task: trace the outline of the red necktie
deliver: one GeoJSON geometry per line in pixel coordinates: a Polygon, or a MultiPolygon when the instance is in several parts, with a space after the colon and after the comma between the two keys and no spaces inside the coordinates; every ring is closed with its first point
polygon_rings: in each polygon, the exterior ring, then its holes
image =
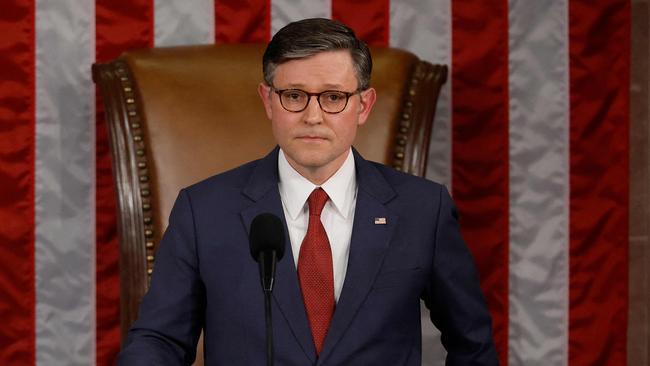
{"type": "Polygon", "coordinates": [[[316,188],[308,198],[309,212],[309,220],[307,232],[301,246],[298,263],[298,273],[302,294],[316,349],[317,354],[320,353],[335,308],[332,258],[330,244],[320,218],[322,209],[329,198],[323,188],[316,188]]]}

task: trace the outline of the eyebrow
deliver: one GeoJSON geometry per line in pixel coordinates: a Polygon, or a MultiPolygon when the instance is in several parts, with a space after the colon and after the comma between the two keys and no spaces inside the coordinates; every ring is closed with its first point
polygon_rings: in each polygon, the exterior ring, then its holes
{"type": "MultiPolygon", "coordinates": [[[[343,85],[339,84],[324,84],[324,90],[340,90],[344,88],[343,85]]],[[[286,88],[287,89],[303,89],[307,86],[304,84],[297,83],[295,84],[288,84],[286,88]]]]}

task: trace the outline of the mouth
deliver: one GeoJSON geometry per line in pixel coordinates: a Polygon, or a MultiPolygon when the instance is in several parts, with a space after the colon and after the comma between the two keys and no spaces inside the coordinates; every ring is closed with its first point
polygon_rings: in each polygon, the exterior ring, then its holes
{"type": "Polygon", "coordinates": [[[311,141],[315,142],[319,141],[323,141],[327,140],[327,138],[322,136],[312,135],[306,135],[302,136],[298,136],[297,139],[304,141],[311,141]]]}

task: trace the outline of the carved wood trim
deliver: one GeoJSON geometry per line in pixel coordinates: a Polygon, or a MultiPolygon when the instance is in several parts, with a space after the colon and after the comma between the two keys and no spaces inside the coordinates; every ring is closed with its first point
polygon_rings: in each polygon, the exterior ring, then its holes
{"type": "Polygon", "coordinates": [[[99,85],[105,107],[106,124],[109,131],[109,139],[118,210],[118,233],[120,244],[119,262],[120,266],[120,308],[121,334],[123,339],[137,315],[139,304],[148,287],[154,259],[154,230],[151,209],[151,191],[149,185],[148,165],[142,125],[141,108],[135,82],[126,63],[120,59],[106,64],[96,64],[92,66],[93,80],[99,85]]]}
{"type": "Polygon", "coordinates": [[[404,99],[394,145],[393,160],[392,164],[395,169],[419,176],[424,177],[426,171],[428,151],[438,97],[442,86],[447,80],[447,65],[434,65],[421,60],[414,68],[404,99]],[[418,108],[412,107],[418,104],[418,108]]]}

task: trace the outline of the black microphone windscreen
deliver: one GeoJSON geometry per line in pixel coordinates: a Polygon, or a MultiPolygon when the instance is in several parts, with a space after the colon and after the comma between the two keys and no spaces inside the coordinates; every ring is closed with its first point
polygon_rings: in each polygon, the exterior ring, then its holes
{"type": "Polygon", "coordinates": [[[262,213],[255,217],[251,224],[249,237],[250,249],[252,257],[258,262],[260,252],[267,251],[275,251],[276,253],[277,260],[280,260],[283,256],[285,247],[284,242],[285,238],[284,233],[284,226],[282,220],[275,215],[268,213],[262,213]]]}

